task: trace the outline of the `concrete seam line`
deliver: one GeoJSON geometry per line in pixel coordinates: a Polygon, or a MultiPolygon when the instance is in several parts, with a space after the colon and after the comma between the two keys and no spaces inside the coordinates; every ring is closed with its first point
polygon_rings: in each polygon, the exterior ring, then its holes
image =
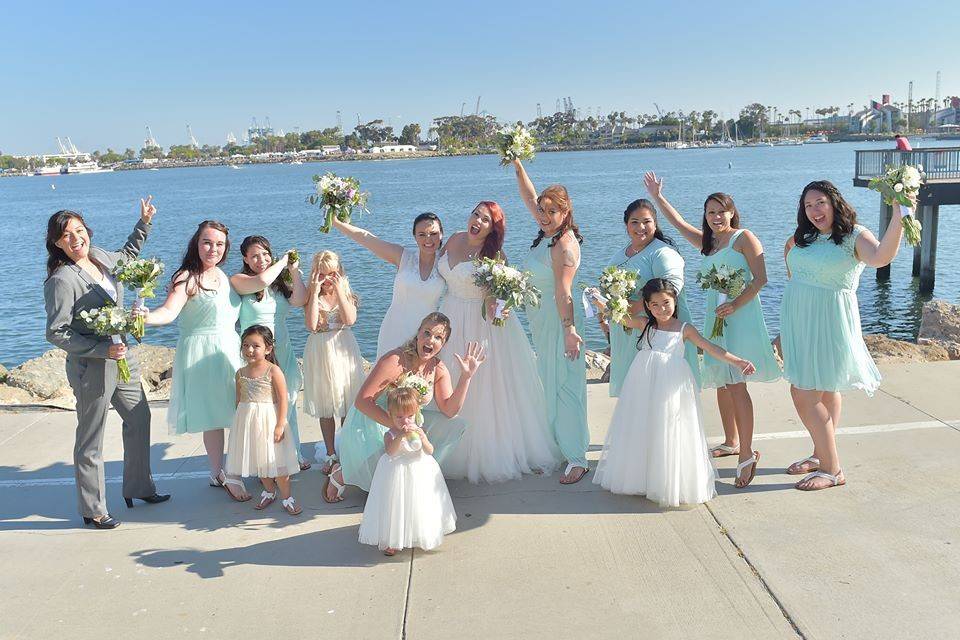
{"type": "Polygon", "coordinates": [[[926,415],[938,422],[950,428],[960,431],[957,426],[960,422],[960,421],[945,421],[913,404],[904,398],[892,395],[890,392],[879,389],[880,392],[893,399],[897,400],[926,415]]]}
{"type": "Polygon", "coordinates": [[[709,503],[704,503],[704,505],[717,525],[721,533],[730,543],[735,549],[746,564],[751,572],[757,579],[776,605],[785,619],[794,631],[798,638],[802,640],[808,640],[792,617],[782,602],[773,591],[763,576],[756,567],[749,559],[744,551],[733,538],[729,531],[720,521],[716,514],[711,507],[709,503]]]}
{"type": "Polygon", "coordinates": [[[410,552],[410,560],[408,566],[408,580],[406,586],[405,600],[403,614],[401,633],[401,640],[407,640],[407,623],[410,600],[410,596],[412,588],[412,579],[415,548],[411,547],[410,552]]]}
{"type": "Polygon", "coordinates": [[[36,424],[46,416],[46,414],[40,414],[37,418],[1,442],[0,441],[0,446],[4,445],[28,429],[36,424]]]}

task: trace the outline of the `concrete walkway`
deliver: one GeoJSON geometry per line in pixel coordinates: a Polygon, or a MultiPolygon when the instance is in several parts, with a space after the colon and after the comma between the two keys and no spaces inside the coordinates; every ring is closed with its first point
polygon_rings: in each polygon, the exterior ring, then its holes
{"type": "MultiPolygon", "coordinates": [[[[809,494],[794,490],[785,465],[810,453],[811,445],[793,411],[786,384],[753,385],[762,463],[756,480],[747,491],[732,488],[735,457],[719,461],[719,495],[705,507],[664,511],[644,499],[614,496],[585,481],[570,487],[559,486],[556,475],[489,486],[450,482],[460,528],[436,552],[405,551],[391,559],[355,541],[364,495],[352,490],[343,504],[327,505],[320,498],[321,475],[314,469],[297,477],[294,487],[305,513],[292,519],[275,504],[265,514],[229,500],[222,490],[207,487],[201,438],[167,436],[164,406],[154,406],[153,467],[160,489],[174,494],[171,503],[125,509],[121,496],[119,419],[112,413],[105,449],[110,512],[125,522],[112,533],[79,527],[71,468],[74,414],[39,410],[0,413],[0,586],[0,638],[96,638],[111,629],[112,637],[197,638],[317,637],[354,639],[541,638],[957,638],[960,608],[960,361],[883,367],[884,387],[874,398],[846,395],[840,447],[848,486],[809,494]]],[[[604,384],[589,386],[593,459],[597,456],[613,406],[604,384]]],[[[703,395],[708,434],[714,442],[721,433],[712,393],[703,395]]],[[[305,441],[319,438],[316,422],[302,415],[305,441]]]]}

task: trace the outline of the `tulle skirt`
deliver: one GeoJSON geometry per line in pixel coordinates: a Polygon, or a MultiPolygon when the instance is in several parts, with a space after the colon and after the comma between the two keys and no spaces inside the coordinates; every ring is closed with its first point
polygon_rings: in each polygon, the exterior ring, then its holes
{"type": "Polygon", "coordinates": [[[389,548],[399,549],[417,547],[428,551],[440,545],[444,535],[455,530],[456,518],[455,510],[439,466],[432,456],[418,452],[391,458],[387,453],[380,456],[372,481],[359,529],[359,543],[377,545],[381,550],[389,548]]]}
{"type": "Polygon", "coordinates": [[[237,407],[233,424],[229,434],[226,463],[224,467],[225,473],[233,476],[271,478],[294,475],[300,470],[296,448],[289,426],[286,427],[283,439],[278,443],[274,442],[274,431],[276,424],[276,408],[273,403],[259,402],[240,402],[237,407]]]}
{"type": "Polygon", "coordinates": [[[203,333],[182,335],[177,342],[173,366],[173,378],[167,420],[172,434],[197,433],[209,430],[228,428],[233,421],[236,398],[235,385],[235,372],[244,365],[240,353],[240,341],[236,332],[230,329],[217,333],[203,333]]]}
{"type": "Polygon", "coordinates": [[[688,363],[683,358],[654,351],[639,351],[628,372],[608,430],[606,441],[592,482],[618,494],[643,495],[663,506],[704,503],[715,496],[715,475],[703,430],[697,387],[688,363]]]}
{"type": "Polygon", "coordinates": [[[304,386],[303,399],[304,412],[317,418],[344,417],[351,406],[364,379],[362,355],[358,344],[352,332],[348,327],[341,330],[310,334],[305,347],[303,367],[304,386]]]}

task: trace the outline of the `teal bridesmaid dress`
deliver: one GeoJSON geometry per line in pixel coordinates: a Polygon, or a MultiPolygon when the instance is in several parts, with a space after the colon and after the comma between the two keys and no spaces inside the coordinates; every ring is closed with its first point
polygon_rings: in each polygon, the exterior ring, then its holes
{"type": "MultiPolygon", "coordinates": [[[[340,463],[344,482],[368,492],[379,459],[384,451],[383,436],[389,429],[362,413],[354,404],[349,410],[343,424],[336,434],[336,449],[340,463]]],[[[435,403],[432,401],[422,409],[422,426],[434,448],[433,456],[442,469],[449,454],[456,448],[467,426],[465,421],[457,417],[449,418],[440,412],[435,403]]],[[[382,393],[376,403],[386,411],[386,393],[382,393]]]]}
{"type": "Polygon", "coordinates": [[[287,387],[288,405],[287,419],[299,462],[304,461],[301,453],[296,404],[303,380],[301,370],[291,343],[287,324],[287,320],[291,307],[286,297],[269,287],[263,290],[263,299],[258,301],[256,294],[241,295],[241,305],[239,315],[241,334],[251,325],[263,325],[273,331],[275,342],[275,357],[284,375],[287,387]]]}
{"type": "MultiPolygon", "coordinates": [[[[637,288],[631,300],[640,300],[642,287],[652,278],[662,278],[671,282],[679,292],[677,308],[678,318],[683,322],[692,322],[685,294],[684,281],[684,260],[676,250],[667,243],[655,238],[643,250],[631,257],[627,257],[624,249],[619,250],[608,260],[607,265],[638,272],[637,288]]],[[[609,396],[618,397],[629,369],[637,353],[637,339],[639,332],[635,330],[628,331],[621,325],[611,322],[610,329],[611,357],[609,384],[609,396]]],[[[687,341],[684,348],[685,359],[690,366],[696,382],[700,385],[700,363],[696,347],[687,341]]]]}
{"type": "MultiPolygon", "coordinates": [[[[705,353],[703,357],[702,377],[704,387],[719,388],[732,384],[747,382],[770,382],[781,378],[780,366],[776,359],[764,318],[759,296],[755,296],[746,305],[727,317],[723,336],[710,337],[716,317],[715,310],[718,305],[718,291],[706,290],[706,305],[702,336],[720,346],[729,352],[754,364],[757,373],[745,377],[737,368],[720,361],[705,353]]],[[[727,246],[713,254],[703,258],[700,273],[705,274],[713,267],[726,266],[731,269],[743,269],[746,275],[745,281],[748,285],[754,278],[744,255],[732,247],[742,233],[742,229],[733,233],[727,246]]]]}
{"type": "Polygon", "coordinates": [[[236,403],[235,372],[244,365],[240,351],[240,340],[235,328],[240,310],[240,297],[229,285],[225,277],[217,291],[200,291],[188,299],[179,315],[180,334],[177,342],[173,368],[173,378],[168,417],[168,423],[172,431],[178,434],[203,432],[208,430],[228,428],[232,425],[236,403]]]}
{"type": "MultiPolygon", "coordinates": [[[[575,361],[566,357],[562,323],[554,302],[555,285],[548,237],[544,239],[528,253],[524,268],[532,274],[531,282],[543,292],[540,307],[527,307],[526,311],[534,349],[537,355],[537,367],[545,393],[548,422],[563,456],[570,465],[587,468],[586,452],[589,446],[589,433],[587,421],[586,384],[586,362],[582,346],[580,355],[575,361]]],[[[583,306],[577,303],[573,305],[575,326],[579,335],[584,336],[583,306]]]]}
{"type": "Polygon", "coordinates": [[[781,340],[784,364],[784,378],[799,389],[835,392],[860,389],[871,395],[880,387],[881,376],[863,340],[856,290],[865,265],[855,256],[855,242],[864,228],[857,224],[838,246],[828,236],[820,235],[807,247],[794,246],[786,255],[790,275],[781,303],[781,340]]]}

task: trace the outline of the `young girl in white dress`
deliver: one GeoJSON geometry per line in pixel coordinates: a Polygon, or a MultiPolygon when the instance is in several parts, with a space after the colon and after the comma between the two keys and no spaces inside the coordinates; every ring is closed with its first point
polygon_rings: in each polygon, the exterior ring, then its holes
{"type": "Polygon", "coordinates": [[[351,329],[357,318],[357,298],[352,292],[343,266],[337,254],[331,251],[322,251],[314,256],[305,308],[305,325],[310,334],[306,343],[303,362],[304,376],[304,411],[319,419],[326,455],[320,455],[320,442],[317,446],[317,458],[322,464],[321,471],[327,475],[336,459],[334,438],[338,419],[341,424],[363,381],[362,354],[351,329]]]}
{"type": "Polygon", "coordinates": [[[225,468],[226,475],[243,477],[258,476],[264,488],[255,509],[263,510],[275,501],[279,490],[283,508],[291,515],[298,515],[303,511],[291,494],[290,476],[299,472],[300,466],[294,440],[287,419],[287,392],[284,376],[274,357],[274,338],[270,329],[261,325],[252,325],[243,332],[241,351],[248,364],[236,373],[236,411],[228,442],[228,453],[225,468]]]}
{"type": "Polygon", "coordinates": [[[432,456],[434,448],[422,427],[417,424],[416,415],[420,408],[420,393],[411,387],[392,388],[388,393],[386,405],[393,425],[383,436],[385,452],[377,463],[359,529],[359,543],[375,545],[390,557],[403,548],[417,547],[426,550],[434,549],[441,544],[444,535],[455,530],[456,514],[439,465],[432,456]]]}
{"type": "Polygon", "coordinates": [[[642,289],[642,304],[646,312],[646,318],[628,318],[627,325],[641,330],[637,343],[639,349],[628,371],[612,418],[593,482],[617,494],[642,495],[662,506],[676,507],[682,504],[696,504],[708,501],[715,495],[715,474],[703,429],[698,390],[690,366],[684,358],[684,341],[690,342],[715,358],[736,367],[746,375],[753,374],[754,365],[728,352],[702,337],[693,326],[677,319],[677,290],[665,279],[653,278],[642,289]]]}

